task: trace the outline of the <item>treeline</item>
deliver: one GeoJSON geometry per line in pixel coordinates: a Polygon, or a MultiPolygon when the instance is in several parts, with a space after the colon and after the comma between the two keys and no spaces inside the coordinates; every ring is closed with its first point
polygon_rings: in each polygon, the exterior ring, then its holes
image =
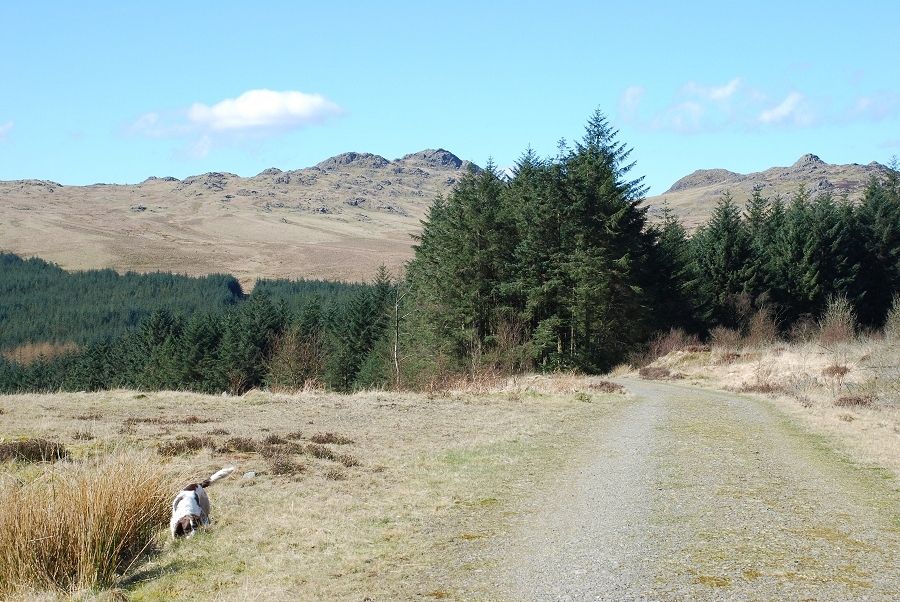
{"type": "Polygon", "coordinates": [[[194,278],[166,273],[137,274],[132,272],[121,274],[109,269],[67,272],[58,266],[36,258],[24,259],[9,253],[0,253],[0,350],[31,342],[44,342],[84,344],[118,338],[154,311],[164,309],[180,315],[223,308],[243,300],[243,292],[237,280],[229,275],[212,275],[194,278]]]}
{"type": "MultiPolygon", "coordinates": [[[[254,387],[293,390],[313,386],[345,391],[371,387],[428,387],[465,374],[469,378],[535,369],[601,372],[641,351],[656,334],[678,328],[703,336],[717,327],[745,331],[757,315],[773,316],[782,332],[818,319],[831,299],[847,299],[865,328],[879,328],[900,288],[900,187],[895,169],[885,182],[872,181],[859,204],[825,195],[813,198],[802,188],[788,201],[767,198],[757,189],[744,212],[726,194],[708,222],[690,236],[669,211],[659,224],[647,221],[642,179],[630,177],[629,151],[600,112],[590,119],[583,139],[546,160],[526,151],[509,178],[492,167],[467,173],[447,198],[437,198],[426,218],[404,281],[395,282],[383,268],[370,286],[313,282],[260,281],[248,299],[238,292],[179,309],[171,305],[141,306],[148,314],[135,328],[122,327],[120,336],[73,339],[86,344],[76,352],[23,365],[0,359],[0,391],[94,390],[118,387],[240,393],[254,387]]],[[[38,322],[36,297],[21,301],[20,314],[38,322]]],[[[49,305],[78,297],[62,288],[49,305]]],[[[89,332],[90,321],[72,318],[89,332]]],[[[102,288],[86,293],[102,300],[102,288]]]]}
{"type": "Polygon", "coordinates": [[[599,112],[589,121],[584,138],[572,148],[562,144],[556,158],[542,159],[527,151],[508,180],[491,167],[465,178],[447,199],[437,199],[426,221],[408,272],[420,317],[414,330],[420,341],[419,354],[472,373],[489,365],[505,371],[534,366],[542,370],[571,369],[593,372],[608,369],[641,348],[653,334],[675,328],[702,335],[717,327],[745,330],[756,313],[765,312],[786,332],[801,321],[816,321],[831,297],[848,298],[865,328],[879,328],[900,288],[900,195],[896,169],[886,182],[871,181],[859,205],[824,194],[813,199],[801,188],[790,202],[765,198],[758,189],[743,214],[727,194],[719,203],[709,221],[691,237],[670,212],[660,224],[648,224],[640,179],[630,178],[629,152],[599,112]]]}
{"type": "Polygon", "coordinates": [[[388,378],[386,361],[377,361],[377,343],[388,330],[388,306],[393,287],[385,271],[380,271],[373,286],[332,287],[330,299],[309,292],[309,287],[268,282],[246,300],[221,310],[209,309],[182,315],[160,308],[118,338],[89,343],[76,352],[53,358],[41,358],[24,366],[0,358],[0,393],[61,390],[88,391],[121,388],[149,390],[168,389],[216,393],[226,391],[237,394],[258,386],[291,391],[311,385],[343,391],[383,384],[388,378]],[[271,293],[279,291],[291,298],[276,299],[271,293]]]}
{"type": "MultiPolygon", "coordinates": [[[[7,350],[22,344],[37,342],[88,344],[101,341],[113,341],[137,326],[154,311],[164,310],[177,317],[185,317],[200,313],[218,312],[249,299],[234,276],[219,274],[197,277],[166,273],[118,273],[111,269],[76,271],[66,271],[56,265],[37,258],[24,259],[12,253],[0,253],[0,350],[7,350]]],[[[289,311],[295,311],[313,300],[339,303],[369,285],[317,280],[259,279],[253,290],[253,295],[264,295],[276,302],[283,302],[289,311]]]]}

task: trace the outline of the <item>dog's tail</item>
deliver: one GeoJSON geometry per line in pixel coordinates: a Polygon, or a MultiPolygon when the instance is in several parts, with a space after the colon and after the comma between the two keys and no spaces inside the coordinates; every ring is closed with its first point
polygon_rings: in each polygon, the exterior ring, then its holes
{"type": "Polygon", "coordinates": [[[232,473],[235,469],[235,467],[227,467],[218,471],[211,476],[200,484],[203,488],[209,487],[213,483],[221,479],[226,477],[232,473]]]}

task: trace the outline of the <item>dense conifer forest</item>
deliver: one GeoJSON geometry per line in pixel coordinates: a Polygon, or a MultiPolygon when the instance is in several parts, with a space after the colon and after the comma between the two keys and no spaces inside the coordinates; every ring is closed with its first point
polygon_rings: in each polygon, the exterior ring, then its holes
{"type": "Polygon", "coordinates": [[[248,297],[230,276],[190,278],[168,274],[118,275],[108,270],[68,273],[39,260],[0,255],[0,350],[28,342],[77,343],[70,352],[23,363],[0,358],[0,391],[92,390],[118,387],[240,393],[256,386],[290,391],[315,385],[342,391],[371,387],[429,387],[447,378],[529,370],[600,372],[640,352],[655,335],[676,328],[704,337],[715,328],[741,333],[762,315],[774,320],[783,335],[815,323],[832,300],[847,300],[865,329],[879,329],[900,290],[900,180],[895,169],[886,181],[871,181],[861,202],[854,204],[827,194],[813,197],[801,187],[790,199],[767,198],[759,188],[743,211],[725,194],[708,222],[690,236],[670,211],[657,223],[648,222],[641,179],[631,176],[630,151],[599,111],[588,122],[583,139],[571,145],[561,143],[555,157],[542,158],[527,150],[509,178],[492,166],[469,172],[448,197],[436,199],[424,223],[404,279],[399,282],[382,269],[368,285],[306,281],[260,281],[248,297]]]}

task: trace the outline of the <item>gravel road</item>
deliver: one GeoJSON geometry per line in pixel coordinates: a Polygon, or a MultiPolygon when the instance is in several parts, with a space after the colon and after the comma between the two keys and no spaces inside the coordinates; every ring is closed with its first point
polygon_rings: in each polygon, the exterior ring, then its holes
{"type": "Polygon", "coordinates": [[[495,584],[505,597],[517,600],[900,600],[900,495],[896,481],[880,470],[857,466],[829,449],[821,439],[802,433],[766,402],[737,395],[655,382],[623,379],[622,383],[638,398],[599,429],[583,455],[562,470],[553,488],[537,494],[514,528],[514,536],[502,546],[503,565],[495,584]]]}

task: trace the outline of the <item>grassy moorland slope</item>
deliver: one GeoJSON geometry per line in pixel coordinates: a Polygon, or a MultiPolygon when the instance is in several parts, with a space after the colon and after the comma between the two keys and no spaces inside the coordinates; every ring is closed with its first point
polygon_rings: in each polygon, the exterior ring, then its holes
{"type": "Polygon", "coordinates": [[[272,168],[247,178],[228,173],[207,173],[182,179],[154,177],[133,185],[66,186],[43,180],[0,181],[0,250],[47,259],[68,269],[111,268],[121,271],[167,271],[197,275],[226,272],[238,277],[243,285],[251,287],[256,278],[317,278],[358,281],[369,279],[381,262],[395,270],[411,257],[411,233],[419,231],[419,222],[437,195],[447,193],[471,164],[444,150],[426,150],[392,161],[367,153],[344,153],[305,169],[286,171],[272,168]]]}

